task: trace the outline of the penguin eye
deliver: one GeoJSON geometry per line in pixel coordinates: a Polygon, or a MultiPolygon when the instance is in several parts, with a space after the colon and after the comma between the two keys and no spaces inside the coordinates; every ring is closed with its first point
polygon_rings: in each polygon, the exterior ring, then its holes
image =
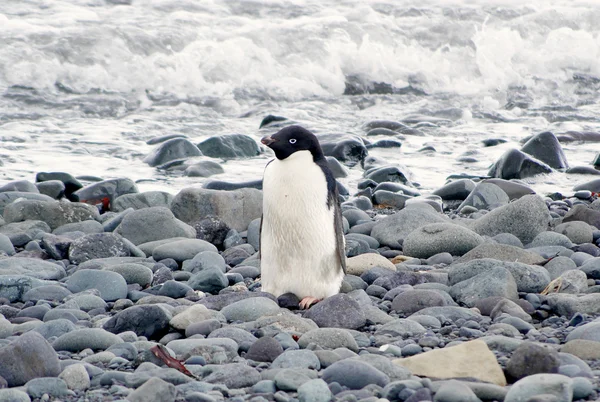
{"type": "Polygon", "coordinates": [[[292,138],[293,139],[289,139],[289,143],[291,144],[295,144],[297,141],[296,139],[292,138]]]}

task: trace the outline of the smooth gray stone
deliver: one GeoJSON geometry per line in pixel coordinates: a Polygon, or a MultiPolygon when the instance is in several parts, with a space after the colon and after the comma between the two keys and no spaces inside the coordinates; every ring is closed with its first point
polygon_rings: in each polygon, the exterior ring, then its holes
{"type": "Polygon", "coordinates": [[[3,217],[7,223],[24,221],[29,220],[38,220],[46,222],[52,230],[68,223],[79,222],[87,220],[97,220],[100,216],[97,208],[91,205],[77,202],[55,201],[24,200],[17,203],[8,204],[4,209],[3,217]]]}
{"type": "Polygon", "coordinates": [[[126,215],[121,223],[114,232],[119,234],[131,241],[135,245],[146,243],[151,241],[167,239],[176,237],[193,238],[197,237],[195,229],[175,217],[171,211],[165,207],[150,207],[131,212],[126,215]]]}
{"type": "Polygon", "coordinates": [[[53,342],[53,346],[55,350],[63,350],[73,352],[79,352],[88,348],[95,350],[104,350],[117,343],[122,343],[123,341],[120,337],[100,328],[84,328],[69,332],[62,335],[53,342]]]}
{"type": "Polygon", "coordinates": [[[241,321],[245,322],[254,321],[262,316],[271,315],[279,311],[280,309],[278,304],[269,298],[261,297],[252,298],[235,302],[223,308],[221,312],[227,319],[229,321],[241,321]]]}
{"type": "Polygon", "coordinates": [[[70,276],[66,283],[68,288],[71,292],[76,293],[89,289],[96,289],[100,292],[100,296],[106,301],[113,301],[127,297],[127,285],[125,279],[119,274],[115,272],[95,270],[91,269],[80,269],[70,276]]]}
{"type": "Polygon", "coordinates": [[[144,162],[153,167],[161,165],[173,160],[203,155],[202,154],[198,147],[188,140],[184,138],[172,138],[160,144],[149,154],[144,158],[144,162]]]}
{"type": "Polygon", "coordinates": [[[161,206],[169,208],[173,197],[171,194],[161,191],[146,191],[148,192],[125,194],[120,196],[115,199],[112,206],[112,209],[117,212],[121,212],[131,208],[135,210],[151,207],[161,206]]]}
{"type": "Polygon", "coordinates": [[[360,389],[370,384],[375,384],[383,387],[390,382],[389,377],[369,364],[357,360],[347,359],[334,363],[322,372],[322,379],[328,384],[336,382],[351,389],[360,389]]]}
{"type": "Polygon", "coordinates": [[[27,382],[25,385],[27,392],[32,398],[41,398],[45,393],[52,397],[63,397],[68,395],[68,390],[66,382],[64,380],[57,378],[46,377],[42,378],[35,378],[27,382]]]}

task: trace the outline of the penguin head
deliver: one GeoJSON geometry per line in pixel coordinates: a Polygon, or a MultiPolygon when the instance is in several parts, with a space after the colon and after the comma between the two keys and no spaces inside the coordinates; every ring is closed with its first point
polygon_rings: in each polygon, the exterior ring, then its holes
{"type": "Polygon", "coordinates": [[[299,151],[310,151],[315,161],[324,157],[323,153],[318,140],[314,134],[300,126],[293,125],[284,128],[272,136],[266,136],[261,139],[261,143],[267,146],[273,150],[277,159],[282,160],[299,151]]]}

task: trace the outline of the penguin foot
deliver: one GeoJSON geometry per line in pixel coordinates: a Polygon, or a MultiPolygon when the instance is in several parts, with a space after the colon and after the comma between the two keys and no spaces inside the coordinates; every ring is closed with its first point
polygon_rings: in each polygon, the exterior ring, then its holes
{"type": "Polygon", "coordinates": [[[306,297],[302,299],[299,304],[300,309],[307,309],[312,305],[322,300],[312,297],[306,297]]]}

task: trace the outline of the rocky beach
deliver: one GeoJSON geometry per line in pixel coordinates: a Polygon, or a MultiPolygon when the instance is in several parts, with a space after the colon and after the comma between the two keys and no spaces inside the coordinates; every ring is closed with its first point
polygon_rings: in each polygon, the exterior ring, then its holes
{"type": "MultiPolygon", "coordinates": [[[[487,179],[458,177],[429,193],[420,193],[401,164],[368,155],[368,142],[361,137],[321,139],[331,167],[339,179],[348,173],[345,164],[363,169],[363,178],[354,189],[340,185],[348,268],[340,293],[300,312],[295,295],[276,297],[261,291],[258,247],[262,200],[261,182],[205,181],[204,186],[183,188],[175,195],[158,191],[142,191],[128,178],[102,180],[59,172],[39,172],[34,179],[8,182],[0,188],[0,315],[0,401],[250,401],[254,402],[401,401],[498,401],[513,402],[597,400],[600,390],[600,200],[600,180],[591,178],[568,194],[539,194],[518,179],[567,169],[568,164],[558,138],[547,131],[531,137],[520,149],[508,150],[491,168],[487,179]]],[[[197,146],[184,138],[157,138],[145,161],[152,166],[186,166],[185,171],[204,172],[220,166],[193,161],[201,153],[241,159],[265,152],[250,136],[214,136],[197,146]]],[[[365,130],[405,130],[405,123],[377,120],[364,123],[365,130]]],[[[274,130],[290,122],[268,115],[263,130],[274,130]]]]}

